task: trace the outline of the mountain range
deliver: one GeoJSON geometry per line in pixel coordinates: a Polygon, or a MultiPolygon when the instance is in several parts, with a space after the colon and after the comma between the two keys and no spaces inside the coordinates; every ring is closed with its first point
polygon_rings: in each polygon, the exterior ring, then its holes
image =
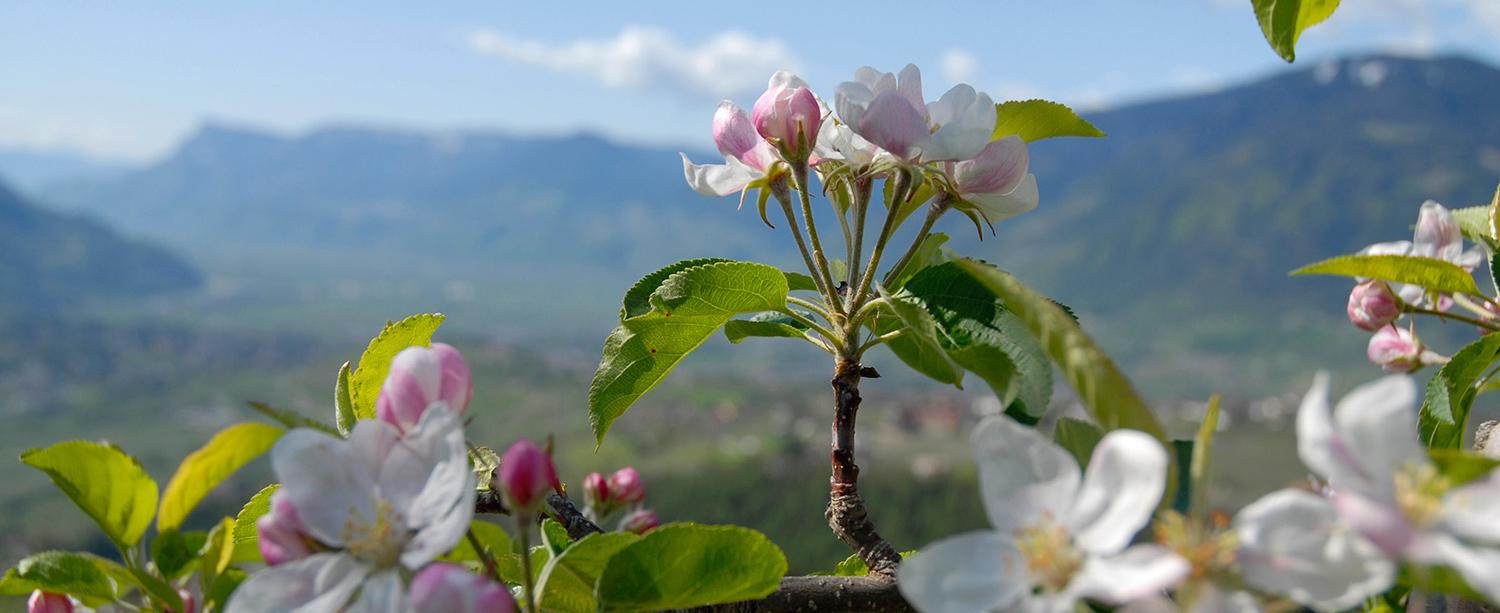
{"type": "MultiPolygon", "coordinates": [[[[1032,144],[1032,168],[1041,183],[1042,205],[981,241],[961,218],[943,221],[958,250],[996,262],[1081,312],[1103,341],[1155,389],[1187,394],[1272,389],[1324,362],[1358,363],[1364,336],[1342,322],[1343,280],[1287,278],[1289,269],[1374,242],[1405,238],[1423,199],[1461,206],[1487,201],[1500,177],[1500,70],[1468,59],[1367,56],[1306,66],[1214,92],[1138,104],[1086,115],[1108,139],[1053,139],[1032,144]]],[[[343,125],[289,137],[247,127],[207,124],[164,160],[119,175],[55,184],[43,191],[47,199],[188,255],[220,287],[241,287],[235,299],[263,305],[271,293],[325,309],[403,305],[454,312],[482,303],[486,322],[541,333],[560,329],[598,342],[615,312],[617,296],[637,277],[672,260],[709,255],[795,264],[785,232],[765,228],[750,209],[695,195],[683,184],[677,150],[627,146],[591,136],[523,138],[494,133],[406,131],[343,125]]]]}

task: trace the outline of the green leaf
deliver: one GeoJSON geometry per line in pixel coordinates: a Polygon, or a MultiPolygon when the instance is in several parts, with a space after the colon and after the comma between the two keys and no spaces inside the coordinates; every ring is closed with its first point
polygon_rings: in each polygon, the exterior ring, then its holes
{"type": "Polygon", "coordinates": [[[1252,0],[1256,16],[1266,40],[1277,54],[1287,62],[1293,62],[1295,58],[1295,46],[1304,30],[1327,19],[1339,5],[1339,0],[1252,0]]]}
{"type": "MultiPolygon", "coordinates": [[[[511,538],[501,526],[487,521],[479,520],[473,520],[470,525],[470,529],[475,535],[477,539],[491,557],[498,559],[513,552],[513,543],[511,538]]],[[[467,538],[463,538],[451,552],[440,559],[447,561],[480,563],[483,559],[467,538]]]]}
{"type": "Polygon", "coordinates": [[[134,578],[142,590],[153,602],[157,604],[159,609],[168,609],[174,611],[179,611],[183,610],[181,598],[176,589],[169,583],[156,576],[136,567],[131,567],[127,569],[134,578]]]}
{"type": "Polygon", "coordinates": [[[1478,289],[1471,274],[1455,264],[1441,259],[1416,256],[1392,255],[1346,255],[1332,258],[1295,270],[1291,274],[1295,276],[1314,274],[1360,277],[1410,284],[1445,293],[1479,294],[1478,289]]]}
{"type": "Polygon", "coordinates": [[[216,576],[210,585],[205,596],[206,603],[204,611],[223,611],[228,600],[234,592],[248,577],[247,573],[236,568],[228,568],[222,573],[216,576]]]}
{"type": "Polygon", "coordinates": [[[1207,510],[1207,501],[1208,481],[1210,477],[1212,448],[1218,425],[1221,406],[1221,397],[1216,394],[1210,397],[1203,419],[1194,440],[1189,477],[1193,493],[1190,515],[1201,517],[1207,510]]]}
{"type": "Polygon", "coordinates": [[[347,437],[357,420],[351,395],[350,386],[350,378],[351,372],[350,363],[346,361],[341,367],[337,377],[335,389],[335,424],[338,431],[341,436],[347,437]]]}
{"type": "Polygon", "coordinates": [[[258,546],[258,533],[255,526],[257,519],[270,512],[270,497],[281,485],[274,482],[260,490],[244,505],[235,518],[233,532],[234,562],[263,562],[258,546]]]}
{"type": "Polygon", "coordinates": [[[207,541],[206,533],[195,531],[184,533],[172,528],[160,532],[151,542],[152,559],[160,573],[170,581],[175,581],[192,569],[207,541]]]}
{"type": "Polygon", "coordinates": [[[335,436],[342,436],[335,428],[316,420],[291,410],[276,408],[261,402],[252,401],[246,404],[252,409],[289,429],[296,428],[311,428],[335,436]]]}
{"type": "Polygon", "coordinates": [[[1097,138],[1104,137],[1105,133],[1077,115],[1071,108],[1059,103],[1037,99],[1018,101],[1010,101],[996,104],[997,120],[991,140],[995,140],[1015,135],[1028,142],[1054,137],[1072,136],[1097,138]]]}
{"type": "Polygon", "coordinates": [[[199,569],[202,577],[201,585],[210,587],[215,584],[219,576],[226,572],[234,561],[236,547],[234,542],[235,520],[230,518],[224,518],[207,534],[207,542],[203,549],[199,569]]]}
{"type": "Polygon", "coordinates": [[[1081,468],[1086,468],[1092,455],[1094,449],[1105,434],[1095,425],[1086,421],[1070,417],[1061,417],[1056,425],[1054,435],[1054,441],[1073,456],[1081,468]]]}
{"type": "Polygon", "coordinates": [[[413,346],[429,347],[432,336],[445,319],[443,314],[416,314],[394,323],[388,322],[382,331],[368,345],[351,375],[349,388],[351,401],[357,419],[369,419],[375,417],[375,403],[385,379],[389,373],[391,362],[400,351],[413,346]]]}
{"type": "Polygon", "coordinates": [[[1490,217],[1492,209],[1490,205],[1480,205],[1450,210],[1451,214],[1458,225],[1463,236],[1473,242],[1495,246],[1497,241],[1490,233],[1493,227],[1490,217]]]}
{"type": "Polygon", "coordinates": [[[573,543],[573,539],[568,535],[566,528],[556,521],[549,517],[542,522],[541,531],[543,542],[549,549],[553,556],[560,554],[564,551],[573,543]]]}
{"type": "Polygon", "coordinates": [[[1171,502],[1169,508],[1180,513],[1186,514],[1192,505],[1193,501],[1194,483],[1190,472],[1194,455],[1194,448],[1195,444],[1193,440],[1172,440],[1169,448],[1173,455],[1168,482],[1170,495],[1163,498],[1163,503],[1171,502]]]}
{"type": "Polygon", "coordinates": [[[113,542],[123,550],[135,544],[150,525],[158,500],[158,487],[137,461],[111,444],[80,441],[69,441],[55,444],[47,448],[26,450],[20,457],[22,462],[45,472],[64,493],[99,525],[113,542]]]}
{"type": "Polygon", "coordinates": [[[589,389],[589,419],[598,445],[610,427],[637,399],[660,383],[687,354],[698,347],[736,314],[785,309],[788,288],[786,276],[780,271],[767,265],[744,262],[721,261],[684,268],[671,274],[649,295],[650,311],[626,319],[606,338],[602,359],[589,389]]]}
{"type": "Polygon", "coordinates": [[[490,491],[493,473],[500,465],[501,456],[492,449],[484,446],[471,444],[468,448],[468,454],[472,472],[476,475],[477,491],[490,491]]]}
{"type": "MultiPolygon", "coordinates": [[[[808,275],[800,273],[787,271],[782,271],[788,281],[789,291],[817,291],[816,282],[808,275]]],[[[719,260],[723,262],[729,260],[719,260]]]]}
{"type": "Polygon", "coordinates": [[[1428,449],[1429,456],[1437,466],[1442,475],[1455,485],[1461,485],[1488,476],[1500,463],[1500,459],[1493,458],[1473,452],[1461,449],[1440,449],[1428,449]]]}
{"type": "MultiPolygon", "coordinates": [[[[869,569],[862,559],[859,558],[857,554],[851,554],[843,560],[836,564],[832,572],[826,574],[829,576],[864,576],[869,573],[869,569]]],[[[916,553],[916,550],[901,552],[900,556],[904,559],[916,553]]],[[[819,573],[812,573],[816,575],[819,573]]]]}
{"type": "MultiPolygon", "coordinates": [[[[1485,602],[1485,598],[1472,589],[1459,573],[1451,568],[1440,566],[1418,566],[1407,564],[1402,566],[1397,578],[1397,584],[1430,593],[1464,597],[1479,602],[1485,602]]],[[[1443,610],[1460,610],[1451,606],[1443,610]]],[[[1475,609],[1484,609],[1488,607],[1479,606],[1475,609]]]]}
{"type": "Polygon", "coordinates": [[[632,533],[615,532],[590,534],[572,544],[569,548],[550,560],[543,568],[537,588],[539,596],[538,606],[543,610],[559,613],[592,613],[599,608],[594,595],[595,586],[609,559],[620,550],[642,538],[632,533]]]}
{"type": "Polygon", "coordinates": [[[267,452],[281,436],[285,430],[274,426],[252,422],[233,425],[219,432],[206,444],[186,457],[166,487],[161,500],[157,523],[158,530],[164,532],[177,528],[208,492],[247,463],[267,452]]]}
{"type": "Polygon", "coordinates": [[[1022,421],[1034,424],[1045,413],[1052,395],[1052,371],[1045,352],[1020,319],[1006,309],[997,296],[956,264],[949,262],[921,270],[906,283],[905,291],[919,297],[942,333],[937,338],[956,363],[984,379],[1006,407],[1022,421]]]}
{"type": "MultiPolygon", "coordinates": [[[[623,298],[623,304],[620,316],[621,321],[651,312],[651,297],[669,277],[678,272],[699,266],[715,263],[733,261],[725,258],[698,258],[680,261],[657,270],[642,278],[627,291],[623,298]]],[[[795,273],[783,273],[790,285],[795,273]]],[[[800,274],[810,282],[811,278],[800,274]]]]}
{"type": "Polygon", "coordinates": [[[1137,429],[1153,435],[1165,444],[1169,443],[1164,430],[1146,403],[1112,361],[1061,307],[1025,285],[1008,273],[983,262],[964,258],[956,263],[1002,300],[1006,307],[1022,321],[1060,369],[1098,425],[1106,431],[1123,428],[1137,429]]]}
{"type": "Polygon", "coordinates": [[[803,338],[807,326],[783,313],[773,312],[764,312],[755,315],[747,320],[731,320],[724,325],[724,334],[731,343],[738,343],[749,337],[786,338],[803,338]]]}
{"type": "Polygon", "coordinates": [[[920,299],[903,290],[900,295],[891,295],[882,288],[881,295],[885,300],[878,306],[875,316],[866,322],[874,332],[881,335],[902,331],[900,335],[884,343],[900,360],[916,371],[942,383],[952,384],[961,389],[963,370],[944,347],[956,345],[938,325],[929,312],[921,303],[920,299]]]}
{"type": "Polygon", "coordinates": [[[923,239],[922,243],[912,257],[894,277],[889,287],[893,291],[902,288],[915,275],[927,268],[939,265],[952,259],[944,252],[943,245],[949,241],[949,237],[943,233],[931,233],[923,239]]]}
{"type": "Polygon", "coordinates": [[[735,526],[707,526],[688,523],[662,525],[621,549],[607,561],[597,583],[596,592],[600,611],[651,611],[686,608],[760,598],[774,592],[787,568],[787,561],[781,550],[760,532],[735,526]]]}
{"type": "Polygon", "coordinates": [[[1489,334],[1461,349],[1429,381],[1419,417],[1420,436],[1428,447],[1456,449],[1462,447],[1471,406],[1477,393],[1477,383],[1500,355],[1500,334],[1489,334]]]}
{"type": "Polygon", "coordinates": [[[87,606],[96,607],[116,601],[127,593],[136,583],[129,571],[113,561],[88,553],[60,551],[47,551],[31,555],[21,560],[0,578],[0,596],[24,597],[37,590],[66,594],[77,598],[87,606]]]}

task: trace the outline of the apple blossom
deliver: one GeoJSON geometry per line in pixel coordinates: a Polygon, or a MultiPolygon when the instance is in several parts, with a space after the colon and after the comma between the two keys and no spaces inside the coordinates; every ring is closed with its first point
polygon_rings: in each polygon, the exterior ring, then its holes
{"type": "Polygon", "coordinates": [[[1410,373],[1426,365],[1446,363],[1447,358],[1427,349],[1410,330],[1389,324],[1372,335],[1367,347],[1367,356],[1370,361],[1390,373],[1410,373]]]}
{"type": "Polygon", "coordinates": [[[404,431],[416,425],[425,410],[437,403],[442,402],[461,415],[469,405],[473,389],[470,369],[459,352],[451,346],[443,343],[432,343],[431,347],[410,347],[401,351],[392,361],[389,373],[376,400],[376,416],[404,431]]]}
{"type": "Polygon", "coordinates": [[[752,109],[752,122],[758,134],[771,143],[777,145],[786,159],[793,160],[806,157],[815,144],[823,117],[823,110],[818,99],[802,80],[786,71],[778,71],[771,78],[768,88],[755,103],[752,109]]]}
{"type": "Polygon", "coordinates": [[[1385,281],[1371,280],[1356,285],[1350,293],[1347,309],[1348,318],[1356,327],[1373,332],[1389,325],[1399,317],[1402,311],[1402,304],[1400,300],[1385,281]]]}
{"type": "Polygon", "coordinates": [[[71,598],[64,594],[35,590],[28,599],[27,608],[27,613],[73,613],[75,606],[71,598]]]}
{"type": "Polygon", "coordinates": [[[1185,560],[1157,544],[1129,545],[1133,536],[1148,522],[1164,491],[1169,457],[1161,445],[1146,434],[1118,429],[1100,440],[1084,475],[1069,453],[1034,430],[1002,417],[989,417],[973,433],[984,505],[995,530],[972,532],[940,540],[905,560],[897,573],[900,592],[918,609],[929,612],[989,611],[999,609],[1070,611],[1080,599],[1089,598],[1116,605],[1153,595],[1181,580],[1190,568],[1185,560]]]}
{"type": "MultiPolygon", "coordinates": [[[[1465,251],[1462,245],[1462,235],[1458,224],[1449,210],[1435,201],[1429,200],[1421,204],[1413,241],[1397,241],[1372,244],[1359,252],[1364,255],[1404,255],[1434,258],[1450,262],[1468,271],[1474,270],[1484,258],[1481,250],[1476,248],[1465,251]]],[[[1442,296],[1435,304],[1426,298],[1427,290],[1419,286],[1406,284],[1392,284],[1392,288],[1405,303],[1421,306],[1430,306],[1443,310],[1447,309],[1451,300],[1442,296]]]]}
{"type": "Polygon", "coordinates": [[[298,518],[296,510],[286,495],[279,491],[272,495],[270,503],[270,511],[256,521],[259,551],[267,565],[276,566],[287,562],[304,558],[312,554],[306,531],[298,518]]]}
{"type": "Polygon", "coordinates": [[[628,505],[641,503],[645,497],[645,488],[644,483],[639,474],[633,467],[625,467],[614,472],[609,478],[609,487],[611,499],[619,504],[628,505]]]}
{"type": "Polygon", "coordinates": [[[835,104],[841,119],[855,133],[899,159],[907,163],[971,159],[990,141],[996,122],[995,105],[989,95],[976,92],[971,86],[962,84],[953,87],[937,101],[929,104],[924,101],[919,68],[909,64],[897,75],[882,73],[870,67],[863,67],[856,71],[854,81],[841,83],[836,89],[835,104]]]}
{"type": "Polygon", "coordinates": [[[1461,486],[1450,481],[1429,458],[1416,435],[1418,392],[1415,382],[1404,376],[1392,376],[1355,388],[1332,409],[1328,404],[1328,376],[1320,372],[1297,414],[1298,453],[1305,465],[1330,485],[1332,505],[1340,517],[1388,557],[1420,565],[1450,566],[1475,590],[1490,600],[1500,600],[1500,477],[1493,473],[1461,486]]]}
{"type": "Polygon", "coordinates": [[[559,489],[561,485],[550,457],[544,451],[529,440],[521,439],[512,445],[502,457],[500,466],[495,472],[507,502],[513,510],[518,512],[533,513],[542,506],[548,492],[559,489]]]}
{"type": "Polygon", "coordinates": [[[609,503],[611,497],[607,478],[598,472],[591,472],[583,479],[583,487],[586,503],[592,507],[600,507],[609,503]]]}
{"type": "Polygon", "coordinates": [[[440,613],[512,613],[517,610],[516,603],[506,586],[471,572],[459,565],[447,563],[433,563],[426,567],[413,578],[410,588],[410,602],[415,611],[440,613]]]}
{"type": "Polygon", "coordinates": [[[1345,523],[1327,498],[1304,490],[1284,489],[1265,496],[1244,508],[1234,519],[1234,528],[1239,544],[1236,561],[1241,576],[1247,583],[1265,591],[1283,595],[1303,605],[1321,611],[1345,610],[1389,588],[1394,580],[1396,568],[1378,549],[1345,523]]]}
{"type": "Polygon", "coordinates": [[[639,534],[643,534],[659,526],[660,522],[659,518],[655,512],[648,509],[637,509],[624,517],[621,521],[619,527],[621,531],[639,534]]]}
{"type": "Polygon", "coordinates": [[[467,529],[474,513],[475,479],[469,465],[462,423],[456,411],[443,403],[436,403],[423,412],[418,423],[404,434],[385,420],[359,420],[346,441],[306,427],[288,431],[271,450],[273,469],[283,486],[277,491],[291,506],[302,529],[325,550],[260,571],[245,581],[235,592],[226,609],[229,613],[298,610],[336,610],[361,611],[401,609],[406,601],[403,573],[418,569],[455,546],[467,529]]]}
{"type": "Polygon", "coordinates": [[[181,613],[197,613],[197,600],[195,594],[186,588],[180,588],[176,591],[183,606],[181,613]]]}
{"type": "Polygon", "coordinates": [[[1028,172],[1029,156],[1025,142],[1017,135],[989,142],[973,159],[945,163],[944,167],[958,195],[957,208],[974,210],[991,223],[1035,209],[1039,199],[1036,177],[1028,172]]]}

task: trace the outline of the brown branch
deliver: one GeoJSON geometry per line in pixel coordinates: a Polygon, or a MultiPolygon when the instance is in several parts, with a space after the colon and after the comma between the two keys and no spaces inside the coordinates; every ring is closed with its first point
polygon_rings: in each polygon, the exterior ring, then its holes
{"type": "Polygon", "coordinates": [[[842,611],[906,612],[914,610],[901,596],[894,581],[886,578],[871,577],[793,576],[783,578],[777,591],[764,599],[700,607],[687,610],[696,613],[743,613],[772,611],[815,612],[823,613],[842,611]]]}
{"type": "MultiPolygon", "coordinates": [[[[554,492],[548,495],[547,504],[548,514],[566,529],[570,537],[576,540],[592,533],[602,533],[602,529],[587,517],[563,494],[554,492]]],[[[476,498],[475,509],[476,513],[510,515],[511,513],[498,493],[494,491],[479,492],[476,498]]]]}
{"type": "MultiPolygon", "coordinates": [[[[870,570],[872,576],[888,579],[893,578],[901,560],[899,552],[879,535],[869,517],[857,487],[859,469],[854,458],[855,421],[861,400],[858,388],[863,369],[858,363],[846,357],[840,357],[836,363],[835,375],[831,382],[835,398],[835,411],[831,457],[830,500],[825,515],[833,532],[854,551],[870,570]]],[[[872,370],[869,374],[878,376],[872,370]]]]}

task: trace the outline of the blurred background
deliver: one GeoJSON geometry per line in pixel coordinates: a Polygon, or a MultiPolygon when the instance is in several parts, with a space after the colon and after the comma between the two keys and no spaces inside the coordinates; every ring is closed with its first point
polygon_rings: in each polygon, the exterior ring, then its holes
{"type": "MultiPolygon", "coordinates": [[[[797,265],[792,241],[728,199],[702,199],[684,185],[678,153],[714,162],[709,126],[716,101],[727,97],[749,107],[774,69],[794,69],[826,96],[863,63],[893,72],[909,61],[923,67],[928,98],[961,81],[1004,99],[1043,97],[1074,106],[1109,138],[1039,141],[1030,148],[1043,204],[981,240],[960,217],[941,223],[958,251],[992,261],[1071,307],[1182,435],[1188,433],[1211,392],[1227,397],[1214,502],[1228,507],[1301,476],[1288,419],[1315,369],[1331,369],[1341,390],[1379,375],[1363,358],[1366,335],[1345,322],[1346,280],[1287,277],[1287,270],[1378,241],[1407,239],[1420,202],[1432,197],[1454,208],[1488,202],[1500,177],[1500,4],[1490,0],[1346,0],[1337,15],[1304,35],[1294,67],[1274,57],[1244,0],[1180,0],[1167,9],[1069,0],[1037,2],[733,4],[690,2],[453,3],[421,10],[397,2],[75,4],[13,2],[0,5],[0,340],[0,462],[61,439],[109,439],[135,454],[163,484],[183,456],[228,423],[257,419],[245,406],[252,399],[331,419],[334,376],[389,319],[435,310],[450,316],[437,337],[462,349],[476,372],[471,439],[500,448],[515,438],[555,436],[565,481],[632,463],[646,476],[649,501],[665,519],[739,523],[763,530],[788,551],[794,573],[828,568],[849,553],[824,526],[831,364],[801,343],[756,338],[734,349],[717,337],[620,421],[597,454],[587,433],[586,387],[624,291],[643,274],[680,258],[718,256],[797,265]]],[[[866,383],[859,444],[866,493],[876,525],[902,550],[983,523],[965,437],[975,421],[999,405],[977,376],[962,391],[921,381],[880,350],[868,362],[889,376],[866,383]]],[[[53,547],[108,549],[108,542],[42,475],[13,463],[0,483],[0,563],[53,547]]],[[[217,490],[193,523],[232,513],[270,477],[263,459],[217,490]]],[[[1428,326],[1423,337],[1450,352],[1469,331],[1428,326]]],[[[1076,410],[1061,388],[1054,409],[1076,410]]]]}

